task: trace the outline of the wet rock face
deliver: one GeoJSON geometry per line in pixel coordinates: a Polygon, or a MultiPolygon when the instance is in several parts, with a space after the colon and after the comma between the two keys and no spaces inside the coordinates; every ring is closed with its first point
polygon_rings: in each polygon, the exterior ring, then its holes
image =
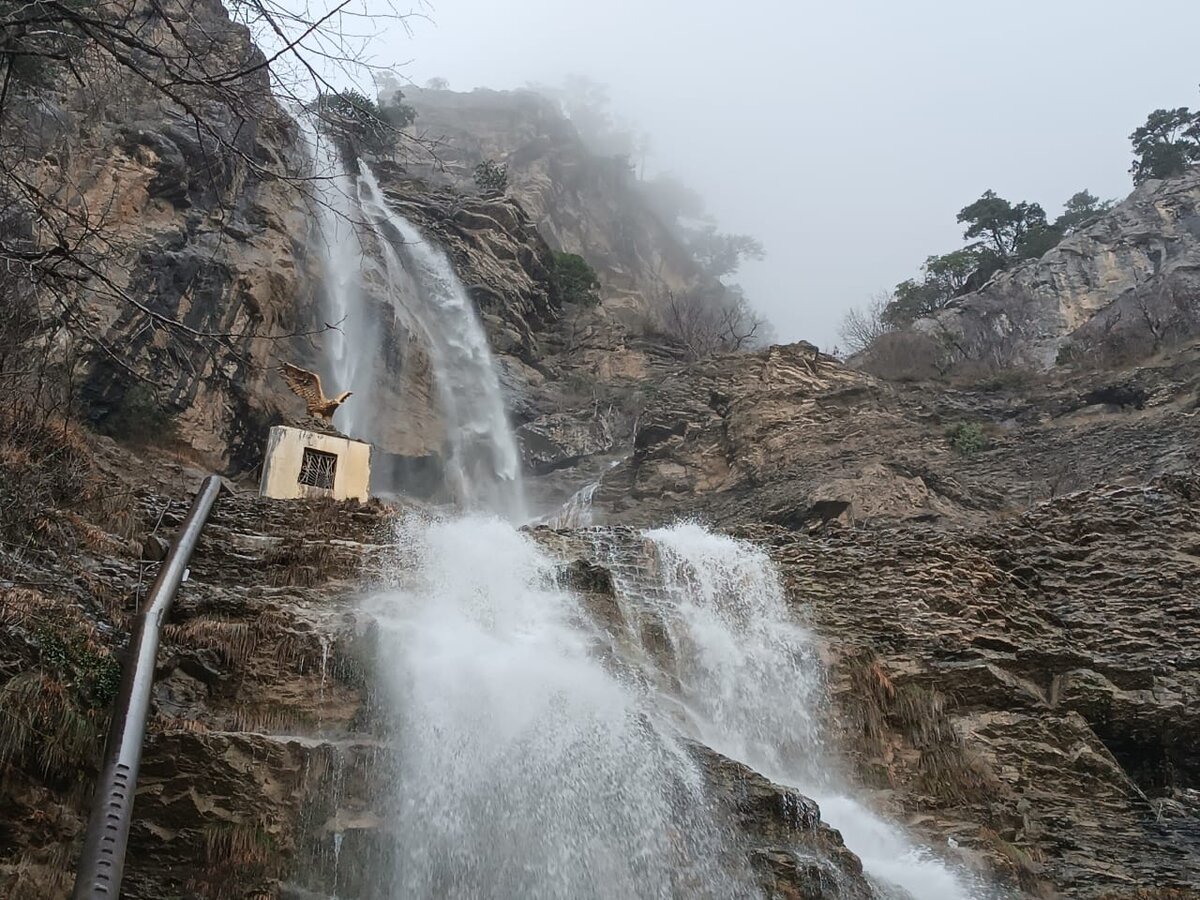
{"type": "MultiPolygon", "coordinates": [[[[122,896],[133,898],[274,896],[281,877],[303,871],[319,886],[332,870],[332,834],[345,831],[347,849],[370,820],[367,804],[378,751],[370,737],[352,737],[371,716],[363,700],[362,637],[351,600],[360,578],[368,577],[388,530],[382,508],[376,505],[272,502],[226,494],[219,499],[163,634],[122,896]]],[[[105,648],[118,649],[135,602],[144,596],[156,565],[142,550],[178,529],[200,475],[162,458],[148,460],[132,484],[133,458],[114,452],[100,466],[113,471],[113,492],[132,491],[132,508],[117,521],[132,537],[91,526],[89,544],[72,553],[35,555],[23,563],[29,571],[11,571],[6,557],[0,600],[5,636],[0,643],[0,695],[34,675],[60,700],[46,708],[46,721],[77,722],[68,733],[45,732],[42,746],[14,756],[5,742],[0,763],[0,894],[17,898],[64,896],[69,892],[105,723],[82,702],[62,702],[81,676],[97,690],[108,684],[105,648]],[[8,578],[43,581],[42,594],[14,596],[8,578]],[[45,655],[50,634],[40,622],[55,622],[55,657],[45,655]],[[78,726],[96,719],[84,735],[78,726]]],[[[3,722],[36,706],[2,702],[3,722]]]]}
{"type": "Polygon", "coordinates": [[[781,567],[797,610],[823,639],[832,664],[834,701],[830,725],[880,805],[942,847],[951,841],[1000,880],[1032,896],[1127,897],[1143,885],[1187,893],[1200,883],[1196,798],[1200,644],[1197,635],[1200,523],[1196,402],[1200,365],[1194,348],[1167,355],[1141,368],[972,387],[888,384],[822,359],[814,372],[808,349],[781,347],[750,356],[704,361],[663,380],[639,427],[632,458],[607,476],[595,497],[600,520],[652,524],[682,512],[708,519],[767,547],[781,567]]]}
{"type": "Polygon", "coordinates": [[[988,855],[995,870],[1032,892],[1052,885],[1069,896],[1119,895],[1127,885],[1193,886],[1200,877],[1200,846],[1195,835],[1197,759],[1194,709],[1200,688],[1194,665],[1200,646],[1184,624],[1197,616],[1194,594],[1184,586],[1200,575],[1200,562],[1185,549],[1195,543],[1198,507],[1167,478],[1141,488],[1098,488],[1039,505],[1009,524],[943,533],[879,525],[852,530],[831,529],[804,537],[781,531],[768,538],[795,597],[840,657],[837,693],[844,739],[866,781],[890,792],[898,806],[940,834],[988,855]]]}
{"type": "Polygon", "coordinates": [[[228,86],[234,101],[202,99],[208,129],[195,128],[178,109],[165,108],[159,96],[126,73],[89,69],[86,89],[67,78],[38,98],[45,117],[30,129],[46,139],[28,161],[30,177],[49,192],[72,191],[73,205],[87,209],[104,240],[81,251],[95,256],[96,275],[83,287],[71,351],[83,417],[99,430],[124,437],[137,427],[157,439],[166,433],[223,468],[244,469],[255,463],[265,428],[280,417],[276,386],[267,378],[276,357],[302,356],[301,343],[284,337],[312,324],[297,309],[309,296],[298,274],[307,213],[300,193],[271,174],[298,171],[299,160],[292,157],[296,128],[271,97],[266,69],[244,26],[232,22],[220,3],[205,1],[180,9],[167,2],[156,15],[145,4],[133,3],[129,14],[139,18],[139,36],[171,55],[179,46],[164,17],[192,37],[200,30],[217,58],[207,64],[255,72],[228,86]]]}
{"type": "Polygon", "coordinates": [[[754,846],[748,857],[768,898],[783,900],[836,897],[852,900],[869,900],[878,896],[864,879],[861,861],[844,846],[840,834],[822,822],[818,806],[795,790],[777,785],[743,765],[720,755],[702,745],[693,745],[692,750],[703,769],[716,801],[726,808],[729,821],[734,831],[754,846]]]}
{"type": "Polygon", "coordinates": [[[1200,385],[1195,350],[1183,350],[1130,372],[1060,375],[1019,387],[982,383],[972,387],[886,383],[798,345],[703,361],[668,375],[648,389],[651,399],[640,418],[629,461],[606,475],[594,499],[610,521],[648,524],[691,513],[719,523],[771,522],[802,530],[872,521],[977,522],[1027,507],[1033,502],[1106,481],[1142,481],[1197,465],[1200,428],[1193,414],[1200,385]],[[970,441],[955,437],[965,428],[970,441]]]}

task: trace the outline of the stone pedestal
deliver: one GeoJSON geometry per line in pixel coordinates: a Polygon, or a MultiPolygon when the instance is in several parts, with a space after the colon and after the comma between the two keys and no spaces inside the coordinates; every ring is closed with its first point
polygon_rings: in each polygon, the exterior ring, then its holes
{"type": "Polygon", "coordinates": [[[353,499],[364,501],[369,497],[371,446],[365,443],[340,436],[284,426],[275,426],[270,430],[260,482],[260,496],[278,499],[294,499],[324,497],[340,500],[353,499]]]}

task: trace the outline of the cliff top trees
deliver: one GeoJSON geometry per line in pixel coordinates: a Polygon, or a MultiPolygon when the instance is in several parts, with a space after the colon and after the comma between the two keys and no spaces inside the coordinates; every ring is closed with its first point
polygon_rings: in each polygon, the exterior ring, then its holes
{"type": "Polygon", "coordinates": [[[688,233],[688,246],[695,258],[711,277],[719,279],[735,273],[745,259],[762,260],[765,256],[765,250],[760,240],[748,235],[719,233],[714,225],[708,225],[702,228],[688,233]]]}
{"type": "Polygon", "coordinates": [[[1085,189],[1076,193],[1064,203],[1063,213],[1050,223],[1041,204],[1024,201],[1015,204],[991,190],[987,190],[977,200],[960,210],[956,220],[966,226],[963,237],[972,243],[944,255],[928,256],[922,266],[920,277],[903,281],[890,293],[848,313],[842,324],[841,334],[850,352],[860,352],[888,331],[906,328],[918,319],[931,316],[951,305],[957,297],[983,286],[992,275],[1021,261],[1040,257],[1064,237],[1087,225],[1112,208],[1114,201],[1102,201],[1085,189]]]}
{"type": "Polygon", "coordinates": [[[1130,136],[1136,158],[1130,169],[1135,185],[1149,180],[1169,177],[1183,173],[1191,166],[1200,163],[1200,111],[1193,112],[1187,107],[1172,109],[1159,109],[1152,112],[1144,125],[1135,130],[1130,136]]]}
{"type": "Polygon", "coordinates": [[[968,226],[964,233],[967,240],[978,239],[982,245],[981,251],[990,251],[1004,262],[1023,255],[1028,243],[1048,227],[1046,215],[1040,204],[1023,201],[1015,205],[989,189],[977,200],[958,212],[957,221],[968,226]]]}
{"type": "Polygon", "coordinates": [[[1070,234],[1082,227],[1089,224],[1097,218],[1112,209],[1115,204],[1113,199],[1102,201],[1085,189],[1075,194],[1065,202],[1063,212],[1055,221],[1053,226],[1064,234],[1070,234]]]}
{"type": "Polygon", "coordinates": [[[364,151],[383,154],[389,153],[394,144],[396,130],[411,124],[416,118],[415,110],[403,102],[403,94],[397,90],[390,93],[384,101],[376,102],[357,90],[349,89],[319,94],[316,106],[325,127],[334,132],[354,155],[364,151]]]}

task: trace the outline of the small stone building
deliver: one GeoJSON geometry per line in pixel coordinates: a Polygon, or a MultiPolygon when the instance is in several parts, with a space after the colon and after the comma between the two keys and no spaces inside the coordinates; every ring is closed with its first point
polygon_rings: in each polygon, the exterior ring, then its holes
{"type": "Polygon", "coordinates": [[[365,501],[369,495],[371,448],[369,444],[337,435],[284,426],[274,426],[270,431],[260,481],[260,496],[278,499],[294,499],[324,497],[340,500],[353,499],[365,501]]]}

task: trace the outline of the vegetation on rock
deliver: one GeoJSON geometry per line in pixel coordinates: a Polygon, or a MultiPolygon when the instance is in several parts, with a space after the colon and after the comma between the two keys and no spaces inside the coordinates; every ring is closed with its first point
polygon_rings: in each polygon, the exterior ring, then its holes
{"type": "Polygon", "coordinates": [[[502,194],[506,190],[508,182],[508,169],[507,165],[488,158],[476,165],[473,174],[473,179],[477,187],[486,195],[502,194]]]}
{"type": "Polygon", "coordinates": [[[980,423],[964,423],[956,424],[947,429],[946,436],[950,447],[956,452],[964,456],[970,456],[986,448],[987,441],[980,423]]]}
{"type": "MultiPolygon", "coordinates": [[[[1061,214],[1050,222],[1042,205],[1028,201],[1012,202],[989,189],[956,214],[968,245],[946,254],[927,257],[919,278],[901,281],[882,304],[873,300],[849,313],[841,328],[842,337],[851,352],[862,352],[883,334],[908,327],[915,321],[933,316],[952,305],[962,295],[981,289],[993,275],[1027,260],[1039,258],[1065,238],[1088,226],[1114,207],[1114,200],[1102,200],[1085,188],[1065,200],[1061,214]]],[[[1200,113],[1185,107],[1171,110],[1157,110],[1130,136],[1135,157],[1131,172],[1135,184],[1182,174],[1200,161],[1200,113]]]]}
{"type": "Polygon", "coordinates": [[[389,154],[395,144],[397,131],[411,124],[416,118],[415,109],[403,102],[403,94],[398,90],[392,91],[384,101],[376,102],[353,88],[337,92],[321,93],[316,103],[323,125],[337,135],[352,154],[367,152],[375,154],[389,154]]]}
{"type": "Polygon", "coordinates": [[[1157,109],[1149,115],[1145,124],[1134,131],[1130,136],[1135,156],[1130,172],[1136,185],[1148,180],[1165,178],[1181,174],[1193,165],[1200,164],[1200,109],[1194,112],[1186,107],[1172,109],[1157,109]]]}
{"type": "Polygon", "coordinates": [[[595,271],[581,255],[564,252],[554,252],[554,266],[550,277],[555,290],[563,302],[590,305],[598,304],[600,299],[597,291],[601,284],[595,271]]]}

